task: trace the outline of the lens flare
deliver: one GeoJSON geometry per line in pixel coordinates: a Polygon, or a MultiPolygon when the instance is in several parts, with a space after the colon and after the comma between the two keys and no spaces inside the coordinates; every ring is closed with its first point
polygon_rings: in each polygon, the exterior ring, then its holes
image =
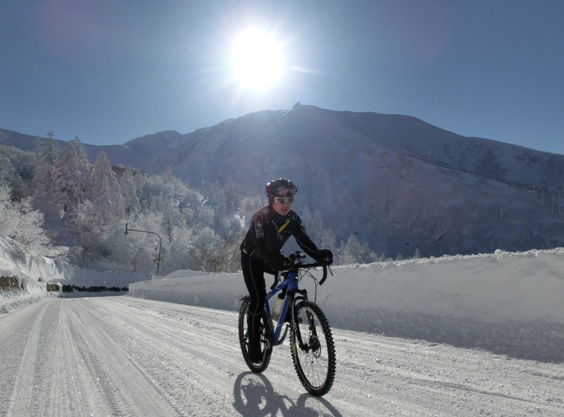
{"type": "Polygon", "coordinates": [[[234,78],[244,86],[249,88],[260,89],[269,87],[277,83],[281,77],[284,64],[283,51],[282,45],[273,36],[262,30],[257,28],[249,28],[242,31],[235,37],[232,47],[232,65],[234,78]]]}

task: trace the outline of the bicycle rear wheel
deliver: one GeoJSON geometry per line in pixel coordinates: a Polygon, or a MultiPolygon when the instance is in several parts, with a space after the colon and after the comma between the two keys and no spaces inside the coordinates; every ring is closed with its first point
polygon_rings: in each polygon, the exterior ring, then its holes
{"type": "Polygon", "coordinates": [[[250,370],[257,373],[263,372],[268,366],[270,362],[272,351],[272,339],[270,327],[267,323],[264,314],[261,320],[260,334],[261,350],[263,353],[261,361],[257,362],[251,361],[248,353],[249,335],[248,322],[247,317],[249,313],[250,299],[245,296],[240,308],[238,322],[239,338],[242,354],[245,361],[250,370]]]}
{"type": "Polygon", "coordinates": [[[336,354],[330,326],[322,310],[313,301],[305,300],[298,303],[294,308],[293,323],[293,330],[291,334],[291,349],[295,369],[302,384],[309,393],[316,396],[321,396],[329,392],[333,384],[336,371],[336,354]]]}

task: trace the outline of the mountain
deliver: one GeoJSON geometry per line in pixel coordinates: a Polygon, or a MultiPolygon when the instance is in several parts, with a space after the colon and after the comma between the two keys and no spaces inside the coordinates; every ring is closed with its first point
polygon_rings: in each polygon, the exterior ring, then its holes
{"type": "MultiPolygon", "coordinates": [[[[92,161],[102,149],[113,164],[134,166],[147,172],[162,173],[169,169],[185,182],[205,192],[206,184],[231,179],[247,195],[263,195],[265,182],[280,177],[290,178],[300,187],[294,207],[299,214],[308,206],[311,212],[320,210],[324,227],[333,230],[339,243],[353,235],[379,254],[411,256],[417,251],[423,256],[492,252],[497,249],[516,251],[537,248],[551,248],[564,245],[564,156],[552,154],[481,138],[464,137],[431,125],[411,116],[332,111],[313,106],[296,104],[292,109],[281,111],[267,110],[253,113],[187,134],[169,131],[137,138],[119,146],[83,145],[92,161]]],[[[6,131],[0,131],[0,144],[5,142],[6,131]]]]}

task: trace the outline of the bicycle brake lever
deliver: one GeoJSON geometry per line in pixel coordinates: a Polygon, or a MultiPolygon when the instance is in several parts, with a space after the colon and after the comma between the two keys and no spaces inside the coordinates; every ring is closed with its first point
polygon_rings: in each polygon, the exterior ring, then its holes
{"type": "Polygon", "coordinates": [[[327,277],[327,270],[328,266],[327,265],[323,265],[323,276],[320,281],[319,284],[319,285],[323,285],[327,277]]]}

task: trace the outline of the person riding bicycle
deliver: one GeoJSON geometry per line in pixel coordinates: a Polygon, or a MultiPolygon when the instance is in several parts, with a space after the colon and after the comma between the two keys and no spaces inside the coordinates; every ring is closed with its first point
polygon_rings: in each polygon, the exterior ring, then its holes
{"type": "Polygon", "coordinates": [[[261,315],[266,296],[265,272],[276,276],[279,271],[285,270],[291,261],[280,252],[289,237],[293,236],[302,250],[317,262],[327,265],[331,265],[334,257],[329,249],[319,249],[307,234],[299,216],[290,208],[298,188],[288,179],[280,178],[268,182],[265,189],[268,199],[268,204],[253,215],[250,227],[241,245],[241,262],[243,275],[251,300],[249,311],[249,357],[254,361],[260,361],[261,357],[259,328],[261,315]]]}

